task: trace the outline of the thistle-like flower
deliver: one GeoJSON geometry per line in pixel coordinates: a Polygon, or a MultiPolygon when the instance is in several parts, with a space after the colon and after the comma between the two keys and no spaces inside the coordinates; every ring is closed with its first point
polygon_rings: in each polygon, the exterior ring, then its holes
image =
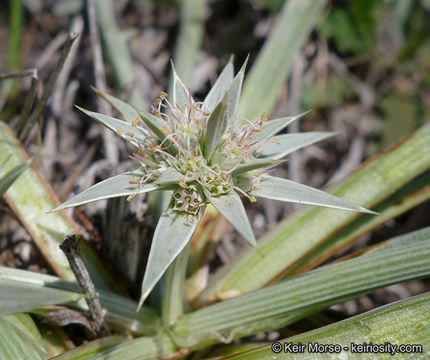
{"type": "Polygon", "coordinates": [[[55,210],[84,204],[92,201],[121,196],[128,196],[130,200],[137,194],[157,190],[173,190],[169,205],[159,220],[154,236],[143,281],[139,308],[167,268],[188,243],[207,205],[212,204],[253,247],[257,245],[240,197],[245,197],[253,203],[259,197],[291,202],[316,205],[355,211],[372,212],[361,207],[316,189],[287,180],[267,175],[272,168],[285,160],[280,160],[293,151],[329,137],[331,133],[321,132],[275,135],[301,116],[285,117],[268,121],[263,115],[255,123],[236,116],[245,69],[245,63],[234,78],[233,64],[229,61],[203,102],[195,101],[174,70],[174,81],[172,97],[163,91],[152,107],[151,113],[139,111],[129,104],[99,91],[99,95],[109,102],[122,116],[124,121],[86,110],[80,109],[113,131],[136,147],[136,152],[131,156],[139,166],[136,170],[112,177],[93,186],[65,202],[55,210]]]}

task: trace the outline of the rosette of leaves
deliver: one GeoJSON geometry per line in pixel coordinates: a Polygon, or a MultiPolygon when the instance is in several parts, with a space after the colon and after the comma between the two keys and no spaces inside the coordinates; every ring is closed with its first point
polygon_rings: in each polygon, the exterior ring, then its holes
{"type": "Polygon", "coordinates": [[[142,286],[139,308],[168,267],[188,243],[208,204],[212,204],[233,226],[250,245],[256,246],[256,241],[240,197],[245,197],[253,203],[259,197],[283,201],[323,206],[351,211],[372,212],[364,208],[319,190],[288,180],[268,175],[271,169],[284,161],[284,157],[293,151],[329,137],[333,133],[317,132],[275,135],[301,116],[284,117],[268,121],[263,115],[254,123],[236,116],[245,70],[245,63],[235,77],[231,60],[223,70],[203,102],[195,101],[174,70],[174,84],[171,96],[163,92],[154,103],[150,112],[143,112],[117,98],[97,91],[108,102],[122,115],[123,120],[82,109],[81,110],[116,133],[136,147],[135,153],[131,156],[137,163],[137,169],[112,177],[93,186],[68,200],[55,210],[76,206],[98,200],[127,195],[130,201],[135,195],[156,190],[173,190],[169,205],[160,218],[155,231],[142,286]]]}

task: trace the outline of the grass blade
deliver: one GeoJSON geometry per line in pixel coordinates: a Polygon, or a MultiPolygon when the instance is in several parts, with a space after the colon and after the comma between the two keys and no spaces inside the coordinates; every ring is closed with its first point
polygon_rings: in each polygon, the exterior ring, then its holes
{"type": "Polygon", "coordinates": [[[123,343],[128,342],[127,338],[122,336],[116,335],[98,339],[93,341],[92,341],[73,349],[53,358],[53,360],[83,360],[88,359],[123,343]]]}
{"type": "Polygon", "coordinates": [[[4,175],[0,178],[0,196],[2,196],[13,183],[28,167],[32,160],[33,159],[30,159],[25,162],[19,164],[10,170],[4,175]]]}
{"type": "Polygon", "coordinates": [[[302,0],[300,1],[286,1],[274,27],[266,41],[244,84],[244,89],[238,112],[238,115],[253,121],[257,120],[259,116],[265,113],[266,115],[270,114],[275,105],[278,98],[278,94],[285,83],[289,73],[294,59],[299,49],[303,46],[310,32],[315,25],[323,8],[326,4],[326,0],[302,0]]]}
{"type": "MultiPolygon", "coordinates": [[[[124,342],[119,345],[109,349],[105,350],[85,359],[88,360],[125,360],[123,359],[132,360],[138,360],[142,359],[149,360],[155,360],[180,357],[184,356],[186,353],[179,351],[169,335],[165,334],[161,334],[153,337],[142,337],[130,341],[124,342]]],[[[69,359],[71,360],[82,359],[82,357],[76,357],[79,353],[75,351],[75,357],[71,357],[70,358],[65,355],[62,359],[69,359]]]]}
{"type": "MultiPolygon", "coordinates": [[[[192,0],[190,1],[185,1],[181,3],[181,12],[179,33],[176,41],[175,52],[173,57],[175,66],[180,77],[185,85],[190,86],[195,68],[197,55],[200,49],[203,36],[204,28],[206,6],[207,0],[192,0]]],[[[170,81],[173,85],[173,72],[170,81]]],[[[171,85],[168,90],[173,93],[171,85]]]]}
{"type": "MultiPolygon", "coordinates": [[[[301,356],[309,360],[349,358],[363,358],[362,354],[357,356],[351,353],[351,343],[360,344],[372,342],[374,344],[387,344],[388,338],[390,344],[397,345],[396,351],[400,344],[419,344],[416,350],[408,355],[403,355],[399,352],[380,354],[373,353],[367,356],[374,358],[391,358],[396,355],[400,358],[409,357],[419,360],[429,358],[430,354],[429,346],[430,332],[430,327],[423,324],[430,323],[430,314],[428,310],[430,306],[430,292],[422,295],[416,296],[390,304],[340,322],[315,330],[279,341],[281,343],[305,344],[306,350],[301,356]],[[350,350],[337,353],[309,353],[307,344],[339,344],[341,348],[346,347],[350,350]]],[[[229,359],[240,360],[271,360],[274,356],[271,343],[263,347],[229,357],[229,359]]],[[[289,356],[278,354],[277,358],[286,358],[289,356]]]]}
{"type": "Polygon", "coordinates": [[[30,359],[39,360],[44,360],[48,358],[48,354],[42,343],[42,338],[30,316],[25,314],[18,314],[16,315],[0,316],[0,358],[3,360],[30,359]]]}
{"type": "Polygon", "coordinates": [[[2,289],[0,296],[0,314],[3,315],[24,312],[43,306],[67,303],[67,302],[76,301],[84,295],[75,292],[71,292],[63,290],[46,288],[41,292],[39,286],[29,283],[22,287],[22,283],[18,283],[13,280],[5,279],[0,279],[0,289],[2,289]]]}
{"type": "MultiPolygon", "coordinates": [[[[57,277],[28,271],[13,269],[0,266],[0,314],[5,314],[24,311],[29,312],[46,305],[67,303],[73,307],[87,312],[87,306],[77,285],[74,283],[62,280],[57,277]],[[19,301],[7,293],[20,295],[19,301]]],[[[155,312],[151,309],[147,307],[143,307],[139,313],[136,313],[137,303],[129,299],[112,293],[97,289],[103,307],[106,311],[106,317],[111,327],[140,334],[151,334],[155,332],[159,325],[159,320],[155,312]]]]}
{"type": "Polygon", "coordinates": [[[132,87],[133,90],[130,97],[131,103],[141,109],[146,108],[145,97],[139,86],[135,86],[136,73],[134,67],[129,48],[128,43],[130,31],[129,29],[124,30],[120,29],[116,21],[114,5],[112,0],[95,0],[95,6],[97,22],[100,29],[100,33],[104,43],[108,59],[112,66],[116,81],[121,91],[125,92],[132,87]]]}
{"type": "Polygon", "coordinates": [[[281,327],[337,303],[345,301],[379,288],[393,284],[430,276],[430,227],[392,240],[386,246],[353,259],[325,266],[307,273],[249,293],[205,307],[182,317],[173,329],[181,346],[186,346],[198,348],[211,343],[220,342],[223,338],[227,341],[261,331],[281,327]]]}

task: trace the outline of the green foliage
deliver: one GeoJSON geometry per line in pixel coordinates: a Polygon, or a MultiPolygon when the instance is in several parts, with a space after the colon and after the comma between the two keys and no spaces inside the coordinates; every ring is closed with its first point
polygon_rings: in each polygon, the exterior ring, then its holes
{"type": "Polygon", "coordinates": [[[349,6],[344,8],[341,7],[335,8],[330,12],[322,24],[320,25],[319,30],[323,36],[333,40],[338,50],[342,53],[351,53],[360,54],[367,50],[373,46],[373,39],[376,35],[378,22],[375,12],[381,7],[382,0],[351,0],[349,6]]]}

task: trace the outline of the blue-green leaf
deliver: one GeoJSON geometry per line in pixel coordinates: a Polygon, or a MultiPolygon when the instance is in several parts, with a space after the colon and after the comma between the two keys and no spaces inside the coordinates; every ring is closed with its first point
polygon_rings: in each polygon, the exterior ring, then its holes
{"type": "MultiPolygon", "coordinates": [[[[183,110],[184,106],[190,102],[190,98],[191,96],[189,92],[179,77],[172,62],[173,84],[173,92],[172,96],[173,100],[173,105],[176,105],[179,109],[183,110]]],[[[193,102],[192,98],[191,97],[191,102],[193,102]]]]}
{"type": "Polygon", "coordinates": [[[333,136],[334,133],[328,132],[307,132],[303,133],[299,133],[289,134],[280,135],[268,140],[268,142],[256,150],[256,155],[259,157],[269,157],[273,159],[279,159],[284,157],[290,153],[297,150],[323,140],[329,137],[333,136]]]}
{"type": "Polygon", "coordinates": [[[119,112],[126,122],[130,123],[130,124],[134,122],[139,116],[138,112],[136,111],[134,107],[120,99],[115,97],[95,88],[92,89],[102,98],[106,101],[114,108],[119,112]]]}
{"type": "Polygon", "coordinates": [[[211,112],[213,111],[219,102],[223,99],[224,95],[230,88],[232,84],[234,75],[234,68],[232,62],[232,57],[224,68],[207,95],[204,102],[208,107],[211,112]]]}
{"type": "Polygon", "coordinates": [[[309,112],[306,112],[298,115],[291,116],[275,119],[270,120],[263,124],[260,128],[262,131],[258,133],[252,133],[251,136],[252,139],[259,142],[264,142],[268,140],[282,130],[291,124],[291,123],[309,112]]]}
{"type": "Polygon", "coordinates": [[[142,306],[145,300],[168,267],[179,254],[191,238],[199,222],[204,211],[202,207],[197,215],[189,215],[183,212],[173,211],[169,208],[162,214],[158,223],[154,234],[150,252],[142,286],[141,296],[139,301],[138,310],[142,306]]]}
{"type": "MultiPolygon", "coordinates": [[[[168,130],[169,131],[171,130],[167,128],[167,122],[162,119],[155,116],[149,113],[143,112],[139,112],[139,116],[143,121],[162,142],[166,138],[168,130]]],[[[165,140],[163,147],[168,149],[169,153],[175,154],[177,153],[177,149],[170,140],[165,140]]]]}
{"type": "Polygon", "coordinates": [[[227,97],[224,96],[223,100],[217,105],[215,109],[211,114],[208,120],[206,133],[205,152],[205,156],[210,160],[225,131],[227,127],[228,121],[227,106],[226,101],[227,97]]]}
{"type": "Polygon", "coordinates": [[[260,183],[255,185],[255,187],[251,192],[253,196],[283,201],[297,203],[315,205],[352,211],[358,211],[366,213],[377,214],[374,212],[365,208],[317,189],[301,184],[285,179],[270,176],[266,175],[261,179],[260,183]]]}
{"type": "Polygon", "coordinates": [[[115,133],[129,142],[134,145],[138,147],[138,142],[134,139],[140,140],[144,140],[147,135],[146,131],[140,127],[133,126],[127,122],[99,113],[89,111],[82,108],[78,106],[75,106],[80,110],[111,130],[115,132],[115,133]]]}
{"type": "Polygon", "coordinates": [[[81,205],[91,202],[99,200],[123,196],[127,196],[133,194],[138,194],[155,190],[158,188],[159,184],[155,182],[148,184],[130,184],[130,180],[136,180],[140,179],[142,175],[139,173],[128,172],[109,178],[94,185],[71,198],[58,207],[51,211],[56,211],[58,210],[81,205]]]}
{"type": "Polygon", "coordinates": [[[239,196],[235,191],[231,191],[224,195],[217,197],[212,197],[206,190],[205,194],[208,199],[213,206],[225,217],[245,240],[252,246],[256,246],[256,241],[250,224],[243,205],[241,200],[239,196]]]}
{"type": "Polygon", "coordinates": [[[229,119],[236,115],[239,104],[244,75],[245,75],[245,71],[249,56],[248,56],[245,61],[240,70],[234,79],[228,91],[227,104],[227,113],[229,119]]]}
{"type": "Polygon", "coordinates": [[[237,167],[233,172],[233,176],[237,176],[242,174],[253,170],[270,166],[278,164],[288,161],[285,159],[280,160],[276,159],[263,158],[261,159],[257,159],[251,160],[247,163],[242,164],[237,167]]]}

